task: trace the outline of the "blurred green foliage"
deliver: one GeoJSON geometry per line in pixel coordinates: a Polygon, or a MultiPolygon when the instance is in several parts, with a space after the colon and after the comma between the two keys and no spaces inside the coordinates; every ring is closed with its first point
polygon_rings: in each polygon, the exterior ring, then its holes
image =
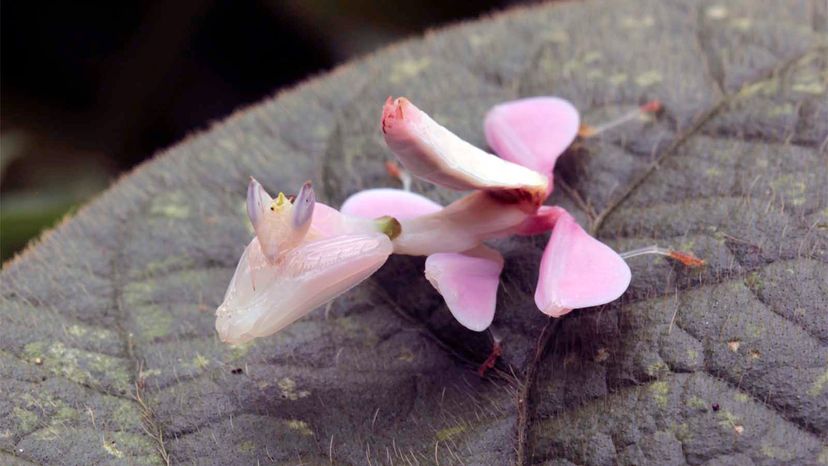
{"type": "Polygon", "coordinates": [[[0,196],[0,252],[4,262],[25,246],[27,242],[55,224],[79,205],[107,186],[112,175],[112,171],[102,154],[80,151],[35,138],[25,130],[6,131],[0,138],[0,177],[3,181],[2,192],[0,196]],[[11,170],[14,177],[9,176],[11,170]]]}
{"type": "Polygon", "coordinates": [[[12,257],[15,252],[23,248],[30,239],[35,237],[42,231],[52,226],[63,216],[74,208],[78,203],[67,199],[62,194],[54,194],[47,196],[28,194],[6,194],[0,201],[0,232],[2,255],[3,262],[12,257]]]}

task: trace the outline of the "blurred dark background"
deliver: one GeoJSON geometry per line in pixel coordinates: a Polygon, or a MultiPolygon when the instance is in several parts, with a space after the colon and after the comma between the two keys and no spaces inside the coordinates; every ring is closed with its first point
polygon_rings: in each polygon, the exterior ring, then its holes
{"type": "Polygon", "coordinates": [[[118,2],[69,2],[3,1],[0,16],[0,245],[4,262],[29,241],[114,180],[121,173],[196,130],[246,104],[260,100],[280,89],[390,42],[442,24],[505,8],[518,0],[441,1],[319,0],[190,0],[154,2],[125,0],[118,2]]]}

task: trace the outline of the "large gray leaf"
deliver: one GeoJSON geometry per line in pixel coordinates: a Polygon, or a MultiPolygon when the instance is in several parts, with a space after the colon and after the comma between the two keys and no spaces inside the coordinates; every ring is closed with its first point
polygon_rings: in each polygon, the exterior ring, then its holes
{"type": "MultiPolygon", "coordinates": [[[[633,0],[558,4],[516,11],[438,32],[376,54],[242,112],[169,150],[121,181],[3,270],[0,326],[0,462],[61,464],[140,463],[250,464],[254,463],[681,464],[828,464],[828,155],[828,47],[824,1],[673,2],[633,0]],[[243,197],[248,175],[254,174],[270,189],[294,190],[304,179],[315,179],[325,201],[336,204],[360,188],[390,185],[381,162],[388,158],[376,122],[385,96],[404,94],[468,140],[484,146],[480,119],[492,104],[523,95],[554,94],[573,100],[588,122],[601,122],[651,98],[662,99],[666,111],[653,123],[637,122],[574,148],[561,161],[554,201],[569,208],[600,237],[620,250],[653,244],[690,250],[709,261],[701,272],[649,257],[633,259],[633,286],[619,303],[574,313],[552,324],[535,309],[532,296],[543,238],[505,240],[497,244],[507,258],[494,328],[504,338],[505,352],[497,370],[482,380],[473,370],[490,352],[489,337],[460,329],[422,275],[423,259],[395,257],[372,280],[275,336],[235,349],[216,341],[212,315],[250,233],[245,220],[243,197]]],[[[443,202],[453,195],[418,183],[416,188],[443,202]]]]}

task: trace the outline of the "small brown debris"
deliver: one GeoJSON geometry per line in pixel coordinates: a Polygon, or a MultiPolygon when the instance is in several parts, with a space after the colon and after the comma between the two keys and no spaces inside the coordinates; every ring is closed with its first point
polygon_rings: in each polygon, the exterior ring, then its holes
{"type": "Polygon", "coordinates": [[[490,354],[484,362],[478,369],[478,374],[480,377],[484,377],[487,371],[495,367],[495,364],[502,354],[502,346],[499,340],[495,340],[490,354]]]}

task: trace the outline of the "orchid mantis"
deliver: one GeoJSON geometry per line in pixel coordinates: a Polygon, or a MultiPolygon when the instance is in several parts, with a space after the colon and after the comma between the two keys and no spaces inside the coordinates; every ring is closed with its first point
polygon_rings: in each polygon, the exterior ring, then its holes
{"type": "Polygon", "coordinates": [[[368,278],[394,253],[427,256],[424,275],[445,300],[450,311],[461,325],[475,331],[485,331],[493,321],[499,278],[505,261],[500,253],[485,244],[487,240],[513,235],[531,235],[552,232],[542,257],[534,301],[541,312],[557,318],[575,309],[605,304],[621,297],[631,281],[631,271],[620,255],[585,232],[564,208],[542,205],[553,189],[552,172],[557,158],[574,141],[579,129],[579,113],[565,99],[538,97],[499,104],[486,115],[484,126],[487,141],[498,156],[482,151],[444,128],[405,98],[387,99],[380,124],[388,147],[411,175],[446,188],[470,193],[445,207],[407,190],[374,189],[356,193],[345,201],[340,211],[316,201],[311,183],[304,184],[293,201],[281,193],[274,200],[254,178],[248,186],[247,209],[256,234],[242,255],[223,302],[217,310],[216,328],[222,341],[233,344],[271,335],[368,278]]]}

